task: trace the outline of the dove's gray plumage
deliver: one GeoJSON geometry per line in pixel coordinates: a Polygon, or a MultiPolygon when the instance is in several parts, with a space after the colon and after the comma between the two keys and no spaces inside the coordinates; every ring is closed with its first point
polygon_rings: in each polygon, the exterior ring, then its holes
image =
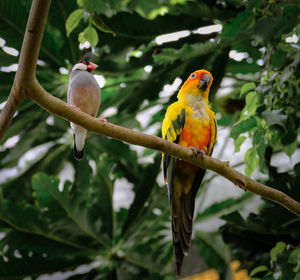
{"type": "MultiPolygon", "coordinates": [[[[101,98],[100,88],[98,83],[90,72],[98,66],[90,62],[80,62],[75,65],[72,70],[70,75],[68,93],[67,102],[71,105],[84,112],[94,117],[97,115],[99,109],[101,98]]],[[[83,151],[87,130],[77,124],[71,123],[71,127],[73,131],[74,137],[74,155],[76,159],[81,159],[83,156],[83,151]]]]}

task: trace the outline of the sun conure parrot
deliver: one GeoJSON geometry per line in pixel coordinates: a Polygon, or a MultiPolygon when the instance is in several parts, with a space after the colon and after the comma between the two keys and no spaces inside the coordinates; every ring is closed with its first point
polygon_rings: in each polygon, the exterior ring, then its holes
{"type": "MultiPolygon", "coordinates": [[[[90,72],[94,70],[98,66],[92,62],[82,61],[74,65],[70,75],[67,102],[74,107],[94,117],[97,115],[99,108],[101,99],[101,95],[100,88],[98,83],[94,77],[90,72]]],[[[73,131],[74,137],[74,155],[76,159],[80,160],[83,156],[83,151],[87,130],[84,128],[74,123],[71,123],[71,127],[73,131]]]]}
{"type": "MultiPolygon", "coordinates": [[[[216,138],[217,128],[214,112],[210,108],[208,100],[209,91],[213,80],[212,74],[205,70],[197,70],[191,74],[181,88],[178,94],[178,101],[170,105],[167,110],[162,126],[162,134],[163,138],[183,146],[191,148],[195,156],[201,152],[202,154],[211,155],[216,138]]],[[[172,235],[175,254],[176,270],[176,274],[180,275],[183,259],[187,255],[191,243],[193,219],[196,194],[198,190],[205,173],[205,170],[179,159],[163,154],[163,167],[164,175],[168,188],[172,222],[172,235]]]]}

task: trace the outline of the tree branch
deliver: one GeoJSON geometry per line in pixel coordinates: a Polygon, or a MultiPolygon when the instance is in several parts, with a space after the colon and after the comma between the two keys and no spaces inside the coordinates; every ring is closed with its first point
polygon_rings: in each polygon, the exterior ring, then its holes
{"type": "Polygon", "coordinates": [[[4,136],[4,135],[8,128],[18,107],[21,103],[23,101],[24,97],[21,91],[17,86],[13,85],[9,96],[6,102],[4,107],[0,113],[0,142],[1,142],[4,136]]]}
{"type": "MultiPolygon", "coordinates": [[[[98,134],[114,138],[125,142],[159,151],[184,160],[202,168],[214,171],[232,182],[239,187],[278,203],[297,215],[300,216],[300,204],[282,192],[259,183],[247,177],[230,167],[228,162],[222,162],[218,160],[207,156],[194,158],[190,149],[184,147],[162,139],[158,137],[145,134],[122,127],[108,123],[105,124],[98,120],[68,105],[60,99],[56,98],[44,90],[35,78],[35,69],[42,35],[49,7],[51,0],[34,0],[32,6],[26,30],[26,33],[21,52],[19,66],[11,93],[8,100],[6,108],[1,112],[0,119],[0,124],[6,116],[4,112],[8,112],[6,119],[12,118],[14,111],[25,96],[30,98],[36,103],[52,114],[57,115],[67,120],[80,125],[98,134]],[[17,101],[14,101],[14,97],[18,97],[17,101]]],[[[0,126],[0,137],[3,135],[8,125],[5,127],[0,126]]]]}
{"type": "Polygon", "coordinates": [[[19,68],[16,74],[15,82],[22,81],[25,85],[28,81],[29,85],[35,78],[36,66],[39,53],[45,25],[47,21],[48,11],[52,0],[33,0],[27,24],[24,38],[21,50],[19,62],[19,68]]]}
{"type": "Polygon", "coordinates": [[[300,216],[300,203],[299,203],[284,193],[257,182],[247,177],[229,166],[229,162],[222,162],[208,156],[193,158],[193,153],[187,148],[162,139],[155,136],[145,134],[112,124],[108,123],[104,124],[99,120],[71,107],[61,100],[47,93],[39,84],[35,79],[34,88],[30,91],[32,100],[49,112],[56,115],[85,127],[89,130],[101,135],[106,136],[132,144],[141,146],[168,154],[177,158],[180,158],[204,169],[209,169],[217,173],[226,178],[242,189],[246,190],[278,203],[297,215],[300,216]]]}
{"type": "Polygon", "coordinates": [[[0,114],[0,142],[1,142],[5,133],[9,126],[18,107],[26,96],[35,78],[36,66],[40,48],[45,25],[47,20],[48,11],[50,6],[51,0],[33,0],[26,28],[18,65],[19,66],[15,76],[14,82],[8,99],[3,109],[0,114]]]}

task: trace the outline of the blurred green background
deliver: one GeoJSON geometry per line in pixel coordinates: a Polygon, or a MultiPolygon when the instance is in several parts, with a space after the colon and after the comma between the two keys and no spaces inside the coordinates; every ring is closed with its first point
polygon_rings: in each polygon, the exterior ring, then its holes
{"type": "MultiPolygon", "coordinates": [[[[246,175],[284,192],[300,202],[300,152],[299,147],[300,91],[299,0],[246,0],[197,1],[187,0],[52,0],[37,67],[37,77],[42,86],[54,96],[66,100],[70,69],[80,58],[85,48],[91,46],[94,53],[93,62],[100,66],[94,73],[102,88],[100,115],[112,123],[159,136],[161,125],[167,106],[176,100],[177,91],[191,72],[198,69],[206,69],[212,73],[214,80],[210,95],[210,101],[218,121],[218,141],[212,156],[226,161],[246,175]]],[[[79,162],[74,160],[72,152],[73,138],[68,122],[46,112],[29,100],[25,100],[19,108],[0,148],[0,279],[174,279],[173,255],[167,189],[163,180],[160,153],[89,133],[86,142],[84,159],[79,162]]],[[[232,279],[229,267],[230,261],[238,259],[255,279],[300,279],[300,219],[282,207],[237,188],[220,176],[208,171],[197,197],[193,243],[190,256],[185,259],[182,276],[186,276],[214,267],[222,279],[232,279]]],[[[31,4],[30,0],[0,0],[0,109],[2,110],[13,82],[25,28],[31,4]]]]}

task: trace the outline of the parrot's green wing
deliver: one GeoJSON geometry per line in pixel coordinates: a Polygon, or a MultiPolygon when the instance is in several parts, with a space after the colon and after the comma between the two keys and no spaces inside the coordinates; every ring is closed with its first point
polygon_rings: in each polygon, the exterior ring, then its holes
{"type": "MultiPolygon", "coordinates": [[[[185,123],[185,109],[182,109],[178,115],[173,119],[175,120],[170,120],[170,124],[166,131],[166,134],[164,135],[164,139],[171,141],[177,144],[179,143],[181,133],[185,123]]],[[[163,167],[164,177],[168,185],[169,198],[169,202],[171,200],[174,175],[175,166],[176,158],[169,156],[171,155],[164,154],[163,159],[163,167]]]]}

